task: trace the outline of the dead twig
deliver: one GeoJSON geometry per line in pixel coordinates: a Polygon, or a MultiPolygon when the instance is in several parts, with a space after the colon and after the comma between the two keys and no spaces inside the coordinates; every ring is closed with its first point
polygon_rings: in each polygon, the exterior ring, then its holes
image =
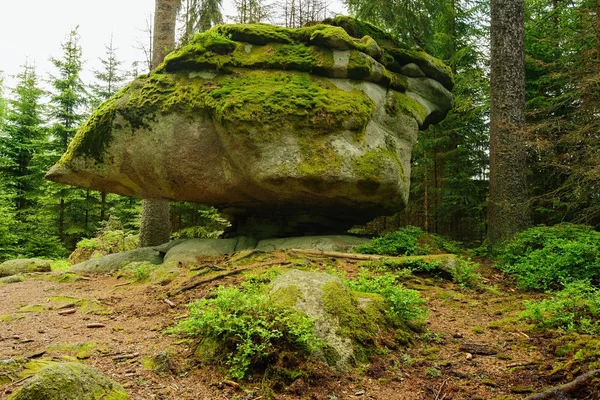
{"type": "Polygon", "coordinates": [[[122,360],[131,359],[135,358],[139,356],[139,353],[137,352],[135,353],[124,354],[115,356],[112,357],[113,362],[114,361],[118,361],[122,360]]]}
{"type": "Polygon", "coordinates": [[[439,389],[438,388],[437,393],[434,399],[435,400],[444,400],[446,397],[445,393],[440,399],[440,396],[443,392],[443,390],[447,383],[448,379],[445,379],[439,389]]]}
{"type": "Polygon", "coordinates": [[[164,302],[172,308],[175,308],[176,306],[176,304],[170,300],[168,299],[164,299],[164,302]]]}
{"type": "Polygon", "coordinates": [[[572,381],[562,385],[551,388],[543,392],[532,395],[526,398],[526,400],[548,400],[558,398],[562,398],[566,395],[573,393],[583,388],[588,385],[590,381],[597,377],[600,377],[600,369],[596,369],[588,372],[578,377],[572,381]]]}
{"type": "Polygon", "coordinates": [[[253,255],[256,254],[264,254],[267,252],[263,250],[253,249],[246,252],[242,252],[242,253],[228,260],[227,263],[231,265],[232,264],[241,260],[248,258],[253,255]]]}

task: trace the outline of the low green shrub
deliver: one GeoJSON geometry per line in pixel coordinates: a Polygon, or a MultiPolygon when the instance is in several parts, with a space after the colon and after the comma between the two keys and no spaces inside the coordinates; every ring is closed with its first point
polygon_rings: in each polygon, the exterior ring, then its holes
{"type": "Polygon", "coordinates": [[[412,276],[413,273],[423,273],[439,277],[450,280],[463,288],[477,289],[481,284],[481,276],[476,271],[478,264],[470,259],[461,257],[455,257],[455,264],[450,261],[442,259],[429,259],[425,257],[398,261],[390,259],[384,259],[376,261],[368,261],[360,264],[372,271],[378,272],[393,271],[398,280],[402,280],[412,276]]]}
{"type": "Polygon", "coordinates": [[[130,250],[136,249],[138,245],[138,236],[125,230],[118,219],[111,217],[98,232],[95,238],[86,238],[82,239],[77,243],[75,251],[69,257],[69,263],[76,264],[94,258],[130,250]]]}
{"type": "Polygon", "coordinates": [[[267,295],[256,289],[256,285],[249,285],[244,289],[219,287],[213,297],[189,304],[190,317],[168,332],[181,333],[192,336],[200,336],[219,344],[225,363],[229,368],[229,374],[236,379],[241,379],[249,376],[253,369],[277,364],[279,358],[288,350],[308,356],[320,346],[320,342],[313,332],[313,322],[309,317],[292,309],[280,307],[269,301],[267,295]]]}
{"type": "Polygon", "coordinates": [[[543,300],[539,302],[527,302],[525,311],[520,316],[542,329],[551,328],[563,330],[569,332],[573,332],[596,335],[600,334],[600,290],[592,286],[586,281],[569,282],[562,290],[555,293],[551,298],[543,300]]]}
{"type": "Polygon", "coordinates": [[[379,294],[385,298],[389,306],[387,310],[390,317],[406,322],[418,325],[424,323],[427,317],[427,309],[424,307],[425,299],[421,298],[419,292],[415,290],[405,288],[398,282],[399,276],[390,273],[377,276],[372,275],[366,271],[362,271],[356,280],[345,280],[346,285],[351,289],[359,292],[368,293],[375,293],[379,294]]]}
{"type": "Polygon", "coordinates": [[[387,234],[382,237],[373,239],[370,244],[361,245],[354,248],[355,253],[388,255],[395,256],[400,256],[423,255],[441,253],[445,252],[456,253],[460,251],[460,244],[438,235],[425,233],[420,227],[409,226],[387,234]]]}
{"type": "Polygon", "coordinates": [[[550,227],[542,226],[532,228],[518,234],[499,251],[499,267],[511,276],[515,278],[519,286],[526,289],[539,290],[558,289],[573,281],[587,280],[596,286],[600,281],[600,233],[587,226],[565,223],[550,227]]]}
{"type": "Polygon", "coordinates": [[[479,265],[475,262],[470,259],[461,258],[457,258],[455,267],[450,269],[451,278],[453,282],[457,284],[462,288],[476,289],[480,287],[482,283],[481,275],[476,272],[476,270],[479,265]]]}
{"type": "Polygon", "coordinates": [[[223,218],[215,208],[211,207],[207,207],[203,209],[196,210],[196,225],[183,228],[175,232],[171,235],[171,239],[175,240],[178,239],[187,239],[198,238],[207,239],[218,238],[229,225],[229,222],[223,218]]]}

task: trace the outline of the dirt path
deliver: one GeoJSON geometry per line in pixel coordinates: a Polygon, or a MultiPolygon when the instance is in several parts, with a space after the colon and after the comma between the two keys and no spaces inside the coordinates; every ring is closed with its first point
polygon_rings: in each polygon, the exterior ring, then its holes
{"type": "MultiPolygon", "coordinates": [[[[218,284],[230,284],[244,280],[243,276],[231,276],[170,298],[174,307],[164,300],[174,284],[166,286],[131,283],[106,276],[64,283],[40,274],[23,282],[0,286],[0,360],[21,357],[64,360],[75,357],[107,374],[122,384],[134,399],[259,399],[268,397],[261,381],[242,383],[239,388],[227,383],[224,374],[214,367],[196,365],[193,360],[194,343],[179,336],[163,334],[163,330],[186,316],[187,302],[204,296],[218,284]],[[167,353],[171,370],[162,372],[148,370],[148,358],[167,353]]],[[[488,282],[486,290],[480,293],[462,290],[455,284],[428,277],[417,277],[405,282],[407,286],[420,290],[430,311],[429,322],[412,347],[395,349],[387,357],[350,373],[338,374],[326,371],[315,371],[307,381],[299,380],[274,394],[277,399],[430,399],[519,399],[527,396],[514,392],[535,390],[552,385],[545,377],[553,362],[548,356],[544,340],[525,331],[526,327],[516,320],[524,299],[532,297],[514,291],[491,269],[483,274],[488,282]]],[[[356,263],[346,263],[338,260],[329,262],[353,274],[357,271],[356,263]]],[[[5,398],[17,387],[11,383],[0,385],[0,398],[5,398]]],[[[315,267],[325,266],[313,259],[315,267]]]]}

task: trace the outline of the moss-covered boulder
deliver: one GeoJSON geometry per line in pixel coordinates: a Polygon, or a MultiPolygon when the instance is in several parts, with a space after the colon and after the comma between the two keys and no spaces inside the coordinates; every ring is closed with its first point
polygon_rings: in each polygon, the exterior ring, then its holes
{"type": "Polygon", "coordinates": [[[275,278],[271,291],[272,301],[283,306],[292,307],[308,315],[314,322],[316,335],[325,343],[323,355],[331,366],[342,369],[368,360],[369,356],[375,354],[390,343],[384,343],[386,337],[406,337],[410,333],[398,331],[406,328],[400,327],[387,317],[385,299],[377,294],[354,292],[347,287],[339,277],[323,273],[292,270],[275,278]]]}
{"type": "Polygon", "coordinates": [[[6,261],[0,264],[0,277],[5,277],[19,274],[23,273],[42,272],[51,272],[51,267],[50,262],[46,260],[38,259],[32,258],[34,259],[18,259],[6,261]]]}
{"type": "Polygon", "coordinates": [[[93,368],[79,363],[51,363],[43,368],[31,378],[18,390],[8,397],[8,400],[104,400],[128,400],[129,396],[120,385],[109,378],[101,374],[93,368]]]}
{"type": "Polygon", "coordinates": [[[163,259],[160,252],[149,247],[137,249],[108,255],[88,260],[73,266],[71,272],[94,274],[113,272],[121,269],[133,262],[149,262],[152,264],[159,264],[163,262],[163,259]]]}
{"type": "MultiPolygon", "coordinates": [[[[292,227],[294,231],[313,234],[340,232],[354,224],[365,222],[378,215],[396,212],[406,204],[409,189],[411,152],[419,130],[442,119],[452,106],[452,76],[447,67],[422,51],[403,48],[388,35],[374,27],[348,18],[337,18],[327,23],[294,29],[259,24],[218,26],[195,37],[190,43],[167,56],[163,64],[149,75],[141,76],[99,107],[77,133],[68,150],[46,176],[54,181],[144,198],[190,201],[213,205],[233,217],[233,228],[251,235],[254,225],[292,227]]],[[[274,232],[270,227],[270,235],[291,235],[289,231],[274,232]]]]}

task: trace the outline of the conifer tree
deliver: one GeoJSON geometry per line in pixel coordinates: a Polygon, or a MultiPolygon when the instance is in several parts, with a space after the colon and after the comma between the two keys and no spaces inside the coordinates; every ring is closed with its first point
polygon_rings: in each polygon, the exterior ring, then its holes
{"type": "MultiPolygon", "coordinates": [[[[50,58],[57,71],[57,75],[51,75],[51,83],[53,87],[53,92],[50,99],[50,115],[53,121],[51,131],[54,156],[54,162],[65,152],[77,129],[86,117],[86,108],[89,96],[81,79],[80,74],[82,70],[82,51],[77,27],[68,34],[66,41],[62,45],[63,55],[59,58],[50,58]]],[[[56,184],[52,184],[47,188],[52,197],[56,199],[58,210],[58,231],[61,241],[71,247],[78,238],[85,234],[90,234],[95,230],[89,223],[89,211],[94,200],[89,196],[88,192],[81,189],[56,184]]]]}
{"type": "Polygon", "coordinates": [[[524,132],[525,84],[524,45],[524,0],[491,0],[491,56],[490,139],[490,178],[488,230],[488,239],[492,252],[503,242],[511,238],[514,234],[527,228],[530,223],[526,171],[526,153],[524,132]]]}
{"type": "Polygon", "coordinates": [[[182,23],[180,43],[184,44],[188,42],[192,39],[195,33],[206,31],[215,25],[223,23],[222,6],[222,0],[182,0],[180,5],[179,14],[179,18],[182,23]]]}
{"type": "MultiPolygon", "coordinates": [[[[99,59],[103,67],[103,70],[94,70],[94,76],[97,82],[91,86],[92,92],[92,98],[91,100],[92,108],[96,107],[119,91],[127,79],[127,74],[120,69],[123,63],[116,57],[116,49],[113,44],[113,38],[111,34],[110,42],[105,47],[106,50],[105,57],[99,59]]],[[[105,192],[100,192],[100,210],[99,221],[105,221],[107,217],[107,198],[108,194],[105,192]]],[[[116,196],[111,196],[115,200],[119,198],[116,196]]],[[[88,198],[91,195],[88,192],[88,198]]]]}
{"type": "Polygon", "coordinates": [[[112,34],[109,43],[105,45],[105,58],[98,58],[103,67],[102,70],[95,70],[93,71],[96,82],[95,84],[91,85],[92,97],[91,104],[93,109],[101,103],[115,94],[122,88],[124,83],[127,79],[127,74],[121,70],[123,62],[118,59],[116,53],[116,49],[113,44],[112,34]]]}
{"type": "Polygon", "coordinates": [[[40,151],[47,134],[42,119],[43,107],[41,103],[42,91],[38,86],[38,81],[34,66],[26,64],[18,75],[18,82],[14,92],[15,99],[8,101],[9,106],[6,116],[3,139],[0,145],[4,163],[2,167],[8,191],[13,193],[14,204],[17,217],[20,221],[24,221],[26,210],[28,206],[28,196],[40,186],[43,176],[41,171],[33,171],[32,162],[35,153],[40,151]]]}
{"type": "MultiPolygon", "coordinates": [[[[155,68],[162,62],[167,54],[175,48],[175,31],[177,15],[180,4],[180,0],[155,0],[155,6],[152,67],[155,68]]],[[[143,201],[142,218],[140,228],[140,236],[139,240],[142,247],[162,244],[169,240],[171,231],[171,224],[169,212],[169,205],[168,201],[158,200],[147,200],[143,201]]]]}
{"type": "Polygon", "coordinates": [[[261,0],[234,0],[235,8],[236,6],[237,13],[234,18],[234,22],[244,24],[251,23],[257,23],[264,22],[265,19],[269,17],[269,9],[265,3],[261,0]]]}

